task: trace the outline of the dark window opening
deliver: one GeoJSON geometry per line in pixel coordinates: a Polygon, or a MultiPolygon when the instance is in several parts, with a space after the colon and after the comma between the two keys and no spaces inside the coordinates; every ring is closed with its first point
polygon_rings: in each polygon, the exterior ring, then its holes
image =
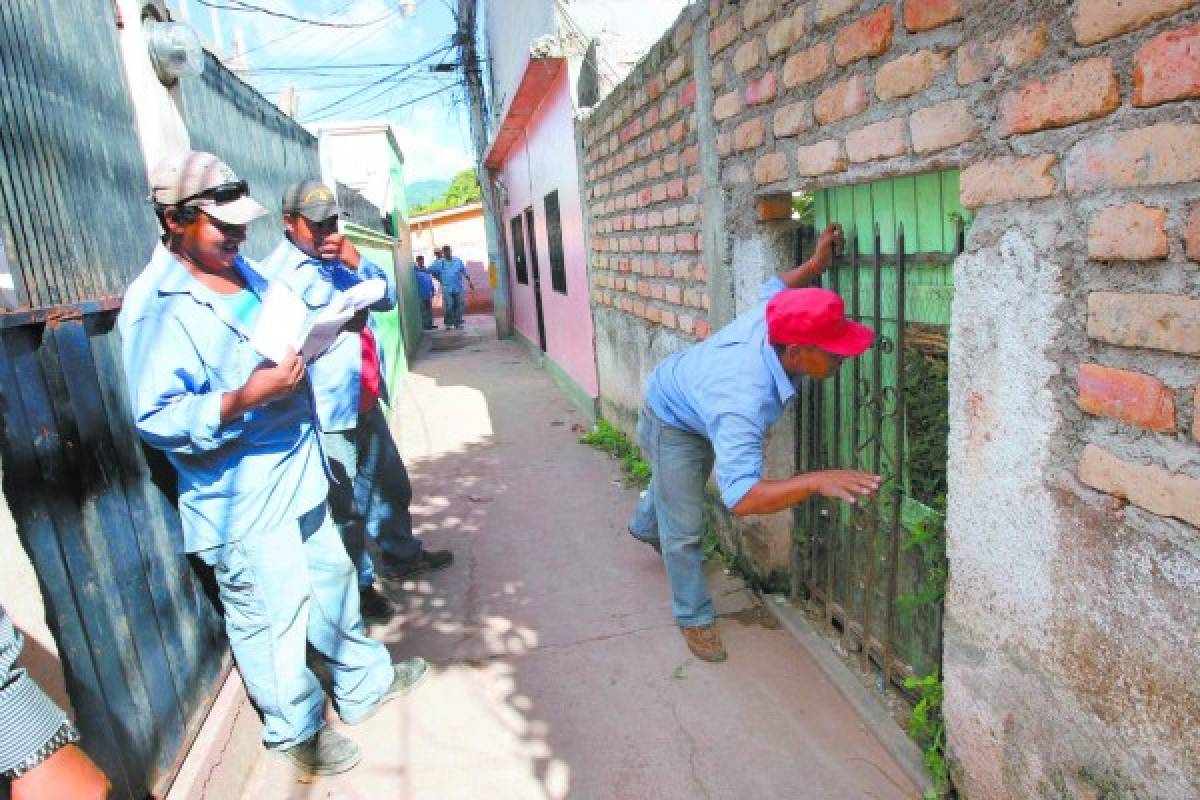
{"type": "Polygon", "coordinates": [[[525,243],[521,215],[518,214],[511,219],[511,235],[513,251],[513,258],[517,281],[522,284],[528,285],[529,281],[526,263],[525,243]]]}
{"type": "Polygon", "coordinates": [[[566,294],[567,290],[561,226],[558,194],[557,190],[547,194],[544,201],[545,209],[552,289],[560,293],[566,294]]]}

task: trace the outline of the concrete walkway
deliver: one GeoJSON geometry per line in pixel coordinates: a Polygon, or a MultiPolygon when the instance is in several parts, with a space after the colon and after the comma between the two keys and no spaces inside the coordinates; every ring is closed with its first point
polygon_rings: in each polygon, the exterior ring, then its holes
{"type": "Polygon", "coordinates": [[[344,730],[363,746],[364,762],[346,775],[304,783],[276,757],[263,758],[246,798],[386,798],[398,800],[483,800],[565,798],[649,800],[914,798],[918,792],[792,637],[778,628],[746,592],[714,568],[711,581],[730,660],[717,666],[693,659],[672,622],[664,570],[653,551],[629,539],[624,527],[637,493],[619,484],[617,463],[576,442],[585,420],[517,344],[495,341],[490,318],[468,320],[483,341],[459,350],[434,352],[415,364],[393,418],[414,484],[417,528],[429,547],[454,549],[457,561],[450,569],[396,589],[405,611],[389,625],[371,629],[399,657],[421,654],[435,664],[435,674],[409,698],[394,703],[362,727],[344,730]]]}

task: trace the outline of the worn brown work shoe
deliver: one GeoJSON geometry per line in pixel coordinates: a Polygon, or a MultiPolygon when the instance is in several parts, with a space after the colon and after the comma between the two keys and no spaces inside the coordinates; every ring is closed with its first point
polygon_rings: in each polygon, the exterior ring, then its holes
{"type": "Polygon", "coordinates": [[[726,660],[727,652],[724,647],[715,623],[711,623],[707,625],[692,627],[681,627],[680,629],[689,649],[694,655],[702,660],[710,662],[720,662],[726,660]]]}

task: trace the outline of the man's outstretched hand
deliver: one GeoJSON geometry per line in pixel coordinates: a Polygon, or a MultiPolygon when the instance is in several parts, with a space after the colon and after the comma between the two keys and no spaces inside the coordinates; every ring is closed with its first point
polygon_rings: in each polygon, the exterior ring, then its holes
{"type": "Polygon", "coordinates": [[[861,496],[868,496],[878,491],[881,481],[879,476],[851,470],[830,470],[808,473],[806,477],[810,480],[810,486],[816,493],[831,499],[840,499],[852,504],[861,496]]]}

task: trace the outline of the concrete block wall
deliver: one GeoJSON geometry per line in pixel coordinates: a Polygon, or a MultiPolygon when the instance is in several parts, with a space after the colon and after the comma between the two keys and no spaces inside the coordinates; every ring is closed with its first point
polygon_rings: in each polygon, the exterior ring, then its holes
{"type": "MultiPolygon", "coordinates": [[[[694,342],[747,306],[760,279],[788,264],[780,210],[788,193],[949,168],[961,168],[961,203],[975,212],[965,253],[956,262],[950,361],[950,487],[944,672],[949,743],[960,788],[972,798],[1200,797],[1200,791],[1200,486],[1200,8],[1194,0],[883,0],[714,0],[686,12],[619,89],[579,124],[588,207],[602,409],[627,424],[637,412],[643,377],[665,352],[694,342]]],[[[775,568],[791,522],[781,514],[755,527],[767,547],[747,548],[763,573],[775,568]]],[[[769,473],[791,470],[788,447],[771,447],[769,473]]]]}

